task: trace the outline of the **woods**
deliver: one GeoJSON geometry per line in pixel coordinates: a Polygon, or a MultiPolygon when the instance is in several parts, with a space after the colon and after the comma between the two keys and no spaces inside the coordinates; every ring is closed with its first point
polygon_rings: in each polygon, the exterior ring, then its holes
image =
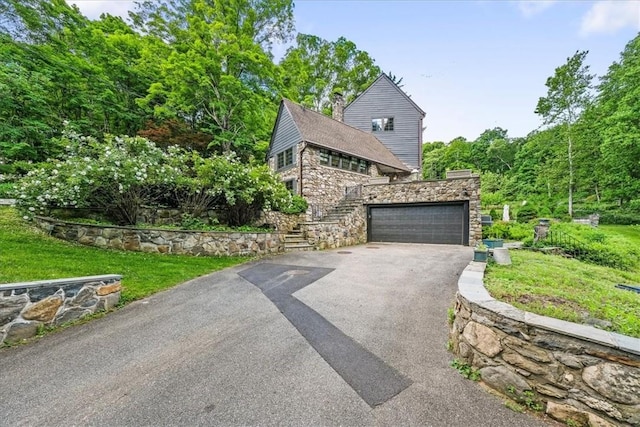
{"type": "Polygon", "coordinates": [[[470,141],[460,137],[448,142],[430,142],[423,146],[423,177],[428,178],[442,178],[447,169],[469,168],[482,174],[482,199],[485,206],[526,201],[538,215],[560,217],[582,216],[596,212],[603,214],[605,222],[624,223],[639,223],[640,217],[640,35],[627,44],[620,57],[598,81],[589,73],[588,51],[576,52],[549,77],[546,84],[548,90],[546,96],[541,96],[535,110],[543,119],[545,127],[534,130],[523,138],[509,138],[507,130],[498,127],[484,131],[477,139],[470,141]]]}

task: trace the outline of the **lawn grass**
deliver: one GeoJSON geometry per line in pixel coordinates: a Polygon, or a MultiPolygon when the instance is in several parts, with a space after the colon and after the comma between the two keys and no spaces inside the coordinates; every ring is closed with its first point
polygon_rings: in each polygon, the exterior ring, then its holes
{"type": "Polygon", "coordinates": [[[601,225],[597,228],[603,231],[610,235],[614,235],[621,236],[627,240],[636,247],[640,249],[640,225],[634,225],[630,226],[622,225],[601,225]]]}
{"type": "Polygon", "coordinates": [[[529,251],[511,251],[512,266],[492,264],[488,265],[484,281],[487,289],[493,297],[527,311],[564,320],[585,324],[586,319],[598,319],[611,323],[610,327],[600,326],[606,329],[634,337],[640,338],[640,294],[615,288],[617,283],[632,284],[640,284],[640,270],[626,271],[590,264],[573,259],[529,251]]]}
{"type": "Polygon", "coordinates": [[[248,257],[200,257],[141,253],[101,249],[67,242],[50,237],[21,219],[13,208],[3,207],[0,211],[0,283],[7,283],[106,274],[121,274],[123,287],[122,299],[123,303],[142,298],[190,279],[247,261],[248,257]]]}

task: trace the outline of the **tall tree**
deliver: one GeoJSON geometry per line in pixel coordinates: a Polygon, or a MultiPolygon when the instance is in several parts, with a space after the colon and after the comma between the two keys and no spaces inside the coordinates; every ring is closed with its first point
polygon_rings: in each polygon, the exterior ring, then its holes
{"type": "Polygon", "coordinates": [[[622,53],[619,61],[610,66],[608,72],[602,79],[597,107],[601,118],[600,123],[600,131],[603,140],[600,146],[603,159],[607,172],[604,178],[611,196],[623,202],[640,197],[640,34],[630,41],[622,53]]]}
{"type": "MultiPolygon", "coordinates": [[[[317,111],[328,113],[331,109],[331,97],[334,92],[340,92],[348,102],[352,100],[366,89],[374,79],[378,77],[382,72],[367,52],[359,50],[355,44],[343,37],[334,42],[330,42],[319,37],[306,34],[298,34],[296,38],[296,45],[288,49],[280,64],[283,71],[283,81],[289,97],[296,101],[317,111]]],[[[398,83],[403,79],[399,78],[398,83]]]]}
{"type": "Polygon", "coordinates": [[[583,63],[589,51],[578,51],[572,57],[567,58],[567,62],[555,70],[555,74],[547,79],[546,84],[548,89],[547,96],[539,99],[535,112],[541,115],[547,125],[562,124],[566,137],[569,180],[568,187],[568,207],[569,215],[573,216],[574,170],[574,158],[572,132],[572,127],[591,100],[591,82],[594,76],[589,73],[589,66],[583,63]]]}
{"type": "Polygon", "coordinates": [[[164,21],[157,17],[148,25],[156,29],[163,23],[165,32],[171,34],[173,42],[171,52],[161,65],[161,74],[156,82],[151,85],[144,104],[153,107],[157,116],[185,120],[195,128],[210,133],[213,146],[223,153],[234,151],[245,157],[249,157],[258,143],[266,141],[275,115],[278,80],[277,70],[266,47],[272,39],[282,37],[282,26],[291,20],[292,1],[274,0],[234,0],[222,2],[206,0],[185,0],[180,2],[164,2],[165,12],[174,3],[179,3],[186,19],[182,22],[164,21]]]}

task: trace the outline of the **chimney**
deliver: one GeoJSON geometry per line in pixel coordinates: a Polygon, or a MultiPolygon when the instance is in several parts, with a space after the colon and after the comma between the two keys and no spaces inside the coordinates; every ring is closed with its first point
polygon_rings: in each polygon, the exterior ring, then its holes
{"type": "Polygon", "coordinates": [[[332,118],[338,121],[343,122],[344,110],[344,99],[341,93],[336,92],[333,94],[332,107],[332,118]]]}

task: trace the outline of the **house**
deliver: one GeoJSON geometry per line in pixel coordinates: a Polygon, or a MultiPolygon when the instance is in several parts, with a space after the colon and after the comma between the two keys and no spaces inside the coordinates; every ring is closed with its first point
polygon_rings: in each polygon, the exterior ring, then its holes
{"type": "Polygon", "coordinates": [[[332,118],[285,99],[281,101],[267,156],[271,169],[277,172],[291,191],[304,197],[310,206],[306,214],[306,222],[318,221],[336,223],[335,227],[323,226],[319,229],[312,229],[313,225],[305,224],[305,238],[324,236],[328,240],[318,247],[336,247],[369,241],[412,242],[462,244],[474,244],[481,236],[479,190],[479,178],[472,175],[437,181],[417,181],[421,163],[423,121],[425,114],[402,90],[385,75],[381,75],[362,94],[346,107],[339,93],[334,99],[332,118]]]}
{"type": "Polygon", "coordinates": [[[371,132],[378,139],[401,161],[411,169],[420,171],[422,167],[423,121],[425,113],[408,95],[385,74],[381,74],[368,88],[344,109],[343,119],[345,123],[367,132],[371,132]]]}

